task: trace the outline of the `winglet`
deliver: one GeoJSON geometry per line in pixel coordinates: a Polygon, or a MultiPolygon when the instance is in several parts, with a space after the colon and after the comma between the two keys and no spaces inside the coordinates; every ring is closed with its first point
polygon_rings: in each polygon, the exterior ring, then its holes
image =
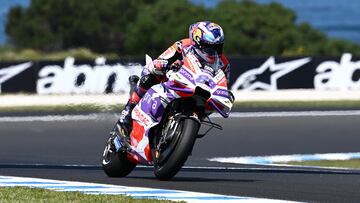
{"type": "Polygon", "coordinates": [[[146,65],[150,64],[153,60],[152,59],[149,55],[146,54],[145,57],[146,61],[146,65]]]}

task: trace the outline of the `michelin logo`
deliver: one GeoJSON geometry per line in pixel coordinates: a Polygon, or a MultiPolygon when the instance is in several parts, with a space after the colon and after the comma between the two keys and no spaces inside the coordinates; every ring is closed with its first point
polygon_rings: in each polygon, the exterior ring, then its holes
{"type": "Polygon", "coordinates": [[[15,65],[0,69],[0,94],[1,92],[1,85],[5,82],[17,75],[24,71],[30,67],[32,66],[32,62],[26,62],[28,63],[24,63],[16,65],[15,65]]]}
{"type": "Polygon", "coordinates": [[[240,76],[238,78],[232,86],[232,91],[235,91],[239,89],[248,90],[267,90],[272,91],[278,89],[277,83],[278,79],[311,61],[310,57],[285,62],[277,64],[275,62],[275,58],[271,55],[260,67],[253,69],[249,70],[244,73],[240,76]],[[266,76],[270,73],[270,77],[266,76]]]}

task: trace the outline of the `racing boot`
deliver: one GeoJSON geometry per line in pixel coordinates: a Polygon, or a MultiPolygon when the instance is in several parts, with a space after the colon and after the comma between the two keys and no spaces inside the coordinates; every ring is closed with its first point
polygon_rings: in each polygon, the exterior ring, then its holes
{"type": "Polygon", "coordinates": [[[131,113],[133,109],[140,100],[141,99],[134,89],[136,89],[136,85],[139,79],[139,77],[135,75],[129,77],[130,87],[130,98],[121,113],[119,120],[118,120],[116,125],[121,136],[124,137],[129,138],[131,130],[132,130],[132,122],[131,113]]]}

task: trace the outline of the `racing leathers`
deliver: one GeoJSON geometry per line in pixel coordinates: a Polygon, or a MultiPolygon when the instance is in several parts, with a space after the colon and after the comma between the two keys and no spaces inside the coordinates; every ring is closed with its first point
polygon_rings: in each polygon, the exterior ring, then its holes
{"type": "MultiPolygon", "coordinates": [[[[130,134],[132,124],[131,113],[132,110],[144,95],[150,87],[157,84],[166,79],[165,73],[170,69],[180,67],[182,64],[183,57],[191,46],[196,46],[189,38],[186,38],[176,42],[165,51],[156,59],[142,70],[140,81],[136,83],[138,84],[130,94],[130,98],[127,104],[122,112],[118,123],[127,131],[126,134],[130,134]]],[[[229,81],[230,69],[230,65],[225,55],[221,53],[219,56],[220,59],[219,64],[221,68],[224,72],[228,81],[229,81]]]]}

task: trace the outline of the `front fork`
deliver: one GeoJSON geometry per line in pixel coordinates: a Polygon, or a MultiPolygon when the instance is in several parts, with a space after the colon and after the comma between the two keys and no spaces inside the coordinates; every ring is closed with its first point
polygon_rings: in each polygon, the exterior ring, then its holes
{"type": "MultiPolygon", "coordinates": [[[[178,113],[174,115],[169,116],[161,131],[158,135],[160,135],[160,137],[157,141],[153,142],[155,143],[155,153],[154,155],[155,159],[159,159],[164,147],[167,148],[171,145],[170,148],[176,147],[175,146],[180,137],[182,129],[178,129],[180,124],[181,120],[185,118],[190,118],[201,124],[201,123],[196,112],[194,112],[190,115],[185,115],[181,113],[178,113]]],[[[167,154],[171,154],[171,152],[164,152],[167,154]]],[[[182,126],[179,127],[182,128],[182,126]]],[[[164,150],[167,151],[169,150],[164,150]]]]}

